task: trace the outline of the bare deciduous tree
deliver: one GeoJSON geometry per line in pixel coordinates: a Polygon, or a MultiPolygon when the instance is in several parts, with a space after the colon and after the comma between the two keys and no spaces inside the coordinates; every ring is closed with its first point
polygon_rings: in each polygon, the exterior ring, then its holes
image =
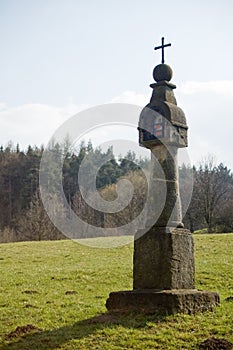
{"type": "Polygon", "coordinates": [[[20,216],[17,227],[16,231],[18,236],[20,236],[22,240],[36,240],[40,241],[43,240],[47,240],[64,239],[64,237],[51,221],[44,207],[40,197],[39,191],[37,191],[33,197],[32,201],[31,201],[29,209],[26,211],[24,216],[20,216]]]}
{"type": "Polygon", "coordinates": [[[193,197],[191,205],[191,210],[194,209],[194,213],[198,215],[200,221],[204,218],[209,233],[213,232],[214,227],[215,223],[215,219],[224,203],[228,201],[232,193],[232,187],[233,185],[232,176],[229,169],[221,163],[217,167],[214,163],[214,158],[210,156],[199,166],[199,169],[195,173],[193,197]]]}

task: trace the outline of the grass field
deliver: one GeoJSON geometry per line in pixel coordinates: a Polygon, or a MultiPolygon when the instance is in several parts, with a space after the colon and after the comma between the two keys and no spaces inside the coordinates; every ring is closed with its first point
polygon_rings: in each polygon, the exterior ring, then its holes
{"type": "Polygon", "coordinates": [[[132,264],[133,244],[113,249],[93,248],[69,241],[27,242],[0,245],[0,260],[1,272],[0,295],[0,337],[0,350],[16,350],[87,349],[98,350],[136,349],[140,350],[149,349],[198,349],[198,344],[210,337],[223,338],[233,343],[233,234],[219,234],[217,235],[195,235],[196,275],[196,285],[197,289],[216,291],[221,295],[221,306],[216,308],[214,312],[192,315],[158,316],[127,315],[123,316],[110,315],[106,313],[105,302],[110,291],[125,290],[132,288],[132,264]],[[18,326],[22,327],[15,331],[18,326]]]}

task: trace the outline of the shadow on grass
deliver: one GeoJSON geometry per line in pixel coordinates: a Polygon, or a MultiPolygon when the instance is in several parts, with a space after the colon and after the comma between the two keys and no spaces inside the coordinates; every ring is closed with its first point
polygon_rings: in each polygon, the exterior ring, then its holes
{"type": "Polygon", "coordinates": [[[126,328],[145,328],[150,327],[146,324],[149,322],[158,323],[166,321],[167,316],[151,315],[128,314],[122,315],[110,313],[106,313],[97,316],[74,323],[74,324],[51,330],[40,331],[26,334],[7,340],[7,335],[5,344],[0,345],[0,350],[50,350],[60,348],[64,344],[72,340],[76,340],[84,338],[94,334],[98,331],[108,328],[114,328],[120,325],[126,328]]]}

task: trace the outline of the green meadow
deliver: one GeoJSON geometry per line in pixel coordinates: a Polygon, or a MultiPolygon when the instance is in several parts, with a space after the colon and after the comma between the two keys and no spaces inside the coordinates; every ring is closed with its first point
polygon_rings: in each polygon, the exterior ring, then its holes
{"type": "MultiPolygon", "coordinates": [[[[140,350],[149,349],[198,349],[200,343],[211,337],[223,339],[233,343],[233,234],[197,234],[193,236],[195,241],[196,285],[198,289],[215,291],[220,294],[221,305],[212,312],[207,312],[203,314],[189,315],[180,314],[169,316],[152,315],[148,316],[132,314],[122,315],[108,314],[105,305],[109,292],[114,291],[132,289],[132,268],[133,244],[112,248],[104,248],[92,247],[68,240],[64,241],[49,241],[0,244],[0,269],[1,273],[0,290],[0,350],[19,350],[84,349],[101,350],[136,349],[140,350]]],[[[104,246],[98,239],[99,246],[104,246]]]]}

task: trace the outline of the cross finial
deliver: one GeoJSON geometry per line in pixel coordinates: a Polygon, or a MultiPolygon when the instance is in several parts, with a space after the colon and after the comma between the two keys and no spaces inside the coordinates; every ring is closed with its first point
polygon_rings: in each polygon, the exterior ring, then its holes
{"type": "Polygon", "coordinates": [[[162,49],[162,65],[165,61],[164,60],[164,48],[172,45],[170,44],[172,43],[166,44],[164,44],[164,37],[162,37],[161,42],[162,43],[161,46],[158,46],[153,49],[155,50],[162,49]]]}

